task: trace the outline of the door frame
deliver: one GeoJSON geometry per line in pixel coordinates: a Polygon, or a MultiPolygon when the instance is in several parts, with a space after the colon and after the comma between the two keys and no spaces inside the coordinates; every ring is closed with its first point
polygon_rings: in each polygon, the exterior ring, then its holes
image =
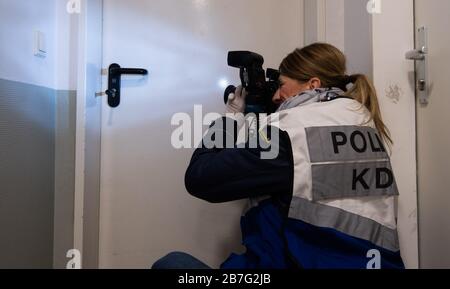
{"type": "MultiPolygon", "coordinates": [[[[399,230],[400,244],[404,243],[402,254],[407,268],[418,268],[419,264],[417,218],[417,197],[415,103],[415,92],[410,84],[409,73],[414,70],[414,65],[404,60],[404,53],[414,47],[414,0],[381,1],[383,12],[372,17],[373,33],[373,79],[380,96],[380,104],[385,114],[385,121],[390,128],[396,144],[393,150],[392,163],[397,175],[397,180],[401,193],[399,207],[399,230]],[[396,105],[392,105],[392,99],[381,93],[392,87],[392,78],[403,91],[403,97],[396,105]],[[401,127],[397,123],[408,123],[414,127],[408,131],[401,127]],[[383,33],[389,23],[397,23],[390,26],[390,34],[383,33]],[[395,11],[406,11],[401,16],[395,11]]],[[[103,0],[79,0],[81,4],[78,38],[78,70],[76,142],[74,230],[74,248],[82,252],[82,268],[99,268],[99,232],[100,188],[101,111],[102,99],[94,94],[101,91],[102,45],[102,36],[103,0]]],[[[341,49],[345,41],[335,35],[341,33],[342,23],[337,20],[340,25],[326,23],[332,11],[336,9],[336,2],[331,8],[325,0],[304,0],[305,33],[305,44],[317,41],[329,41],[341,49]]],[[[346,0],[335,0],[341,3],[346,0]]]]}
{"type": "Polygon", "coordinates": [[[100,194],[100,175],[101,171],[100,164],[101,140],[101,107],[102,99],[99,93],[102,88],[102,60],[103,0],[78,0],[80,8],[78,29],[77,86],[76,126],[75,173],[74,220],[74,241],[73,248],[81,252],[81,268],[99,268],[99,226],[100,194]]]}

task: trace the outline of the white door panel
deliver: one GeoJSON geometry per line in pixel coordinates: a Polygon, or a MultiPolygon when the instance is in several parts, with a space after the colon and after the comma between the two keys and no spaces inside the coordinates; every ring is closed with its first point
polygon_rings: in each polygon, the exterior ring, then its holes
{"type": "Polygon", "coordinates": [[[429,48],[428,61],[428,69],[431,88],[428,106],[418,104],[417,111],[418,146],[418,173],[419,195],[419,216],[420,264],[422,268],[450,268],[450,212],[449,208],[450,200],[449,190],[450,186],[450,158],[448,152],[450,145],[450,130],[448,126],[450,119],[449,113],[450,107],[450,99],[447,86],[449,82],[450,68],[450,40],[448,36],[448,27],[450,27],[450,0],[415,0],[416,29],[423,26],[428,27],[428,44],[429,48]]]}
{"type": "Polygon", "coordinates": [[[218,85],[219,80],[226,79],[235,84],[239,83],[238,70],[227,67],[226,57],[229,50],[251,50],[262,54],[266,60],[265,67],[276,67],[286,54],[303,44],[303,9],[302,0],[229,0],[225,1],[181,0],[104,0],[103,62],[105,67],[115,62],[124,67],[136,67],[149,69],[149,76],[123,76],[121,102],[119,107],[112,109],[103,100],[100,229],[100,268],[148,267],[158,258],[171,251],[178,250],[185,251],[216,267],[233,251],[241,251],[239,221],[244,202],[212,205],[191,197],[184,188],[184,174],[194,149],[175,150],[170,143],[172,133],[171,118],[175,113],[184,112],[192,116],[195,104],[203,104],[203,115],[209,112],[224,112],[223,88],[218,85]]]}
{"type": "Polygon", "coordinates": [[[413,0],[399,0],[393,1],[383,0],[381,7],[381,14],[373,14],[373,45],[374,81],[378,95],[383,118],[392,135],[394,143],[392,150],[392,164],[400,194],[398,204],[398,221],[399,239],[402,257],[407,268],[413,269],[418,267],[417,196],[415,130],[415,107],[413,82],[410,81],[409,74],[413,73],[414,65],[411,61],[405,59],[405,53],[414,46],[414,9],[413,0]]]}

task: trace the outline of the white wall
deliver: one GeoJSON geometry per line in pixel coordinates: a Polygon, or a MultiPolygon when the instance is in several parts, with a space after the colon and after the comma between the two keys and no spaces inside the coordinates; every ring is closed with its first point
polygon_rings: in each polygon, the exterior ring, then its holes
{"type": "Polygon", "coordinates": [[[67,0],[41,0],[37,1],[21,0],[0,0],[0,79],[12,80],[60,90],[74,90],[76,86],[76,66],[73,61],[76,60],[76,16],[67,13],[66,6],[67,0]],[[42,31],[46,37],[47,56],[43,58],[33,56],[34,30],[42,31]]]}
{"type": "MultiPolygon", "coordinates": [[[[344,50],[347,57],[347,69],[349,74],[361,73],[371,77],[373,76],[373,54],[372,31],[372,17],[366,10],[367,0],[342,0],[345,2],[344,15],[345,23],[344,50]]],[[[343,1],[341,0],[333,0],[336,1],[343,1]]]]}
{"type": "Polygon", "coordinates": [[[318,15],[318,1],[314,0],[304,0],[304,23],[305,27],[304,32],[304,44],[307,45],[319,41],[321,33],[319,33],[319,23],[320,21],[318,15]]]}
{"type": "Polygon", "coordinates": [[[37,1],[19,0],[0,0],[0,78],[9,80],[18,81],[50,88],[54,88],[55,84],[55,61],[56,57],[55,53],[56,47],[55,33],[56,21],[56,0],[41,0],[37,1]],[[45,33],[47,42],[47,58],[38,58],[33,55],[33,48],[34,30],[39,30],[45,33]]]}
{"type": "Polygon", "coordinates": [[[325,0],[325,11],[326,19],[325,28],[326,26],[325,36],[326,42],[331,43],[344,52],[345,52],[348,45],[348,39],[344,38],[347,36],[352,34],[346,29],[348,27],[350,22],[356,23],[358,22],[351,18],[346,18],[347,6],[348,0],[325,0]]]}

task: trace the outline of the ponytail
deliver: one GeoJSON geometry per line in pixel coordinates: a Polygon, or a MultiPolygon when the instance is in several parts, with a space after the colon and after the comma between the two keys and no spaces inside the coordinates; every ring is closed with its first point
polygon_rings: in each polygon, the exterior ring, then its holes
{"type": "Polygon", "coordinates": [[[345,95],[354,99],[361,103],[361,105],[366,107],[370,113],[370,117],[369,121],[373,121],[377,130],[381,135],[385,143],[387,143],[390,148],[393,143],[389,130],[382,120],[381,111],[379,106],[377,94],[375,89],[371,81],[365,75],[361,74],[356,74],[354,75],[348,76],[348,81],[354,84],[351,89],[346,92],[345,95]]]}

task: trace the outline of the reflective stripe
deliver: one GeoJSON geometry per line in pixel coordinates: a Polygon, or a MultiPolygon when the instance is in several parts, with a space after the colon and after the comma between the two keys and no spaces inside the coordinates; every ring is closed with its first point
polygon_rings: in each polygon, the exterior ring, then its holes
{"type": "Polygon", "coordinates": [[[399,194],[390,163],[388,160],[383,162],[351,163],[325,164],[312,164],[312,198],[314,201],[331,199],[355,197],[376,196],[395,196],[399,194]]]}
{"type": "Polygon", "coordinates": [[[305,129],[306,133],[310,157],[311,163],[325,162],[342,161],[375,160],[380,159],[388,159],[389,157],[376,130],[370,127],[364,126],[328,126],[326,127],[310,127],[305,129]]]}
{"type": "Polygon", "coordinates": [[[315,226],[335,229],[341,232],[354,237],[366,240],[378,246],[394,252],[399,251],[399,244],[397,230],[388,228],[370,219],[333,207],[311,202],[305,199],[293,197],[289,214],[289,218],[300,220],[315,226]]]}

